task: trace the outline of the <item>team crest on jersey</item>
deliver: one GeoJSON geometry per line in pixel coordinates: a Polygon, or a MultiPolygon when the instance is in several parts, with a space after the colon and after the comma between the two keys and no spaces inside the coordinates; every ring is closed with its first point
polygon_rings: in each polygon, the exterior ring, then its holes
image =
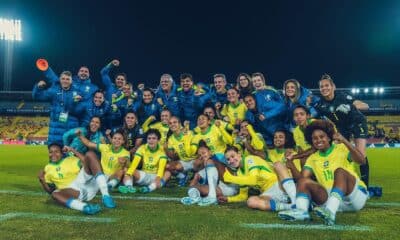
{"type": "Polygon", "coordinates": [[[56,171],[61,171],[61,167],[58,167],[57,166],[56,171]]]}
{"type": "Polygon", "coordinates": [[[176,97],[174,97],[171,99],[175,102],[179,101],[178,100],[178,98],[176,97]]]}
{"type": "Polygon", "coordinates": [[[330,112],[334,112],[334,107],[332,106],[330,106],[329,109],[330,112]]]}
{"type": "Polygon", "coordinates": [[[329,166],[329,161],[325,161],[323,164],[324,169],[325,168],[328,168],[329,166]]]}
{"type": "Polygon", "coordinates": [[[254,163],[253,159],[248,159],[248,161],[247,161],[249,165],[255,164],[254,163]]]}
{"type": "Polygon", "coordinates": [[[88,86],[86,86],[85,91],[85,92],[89,92],[90,91],[90,87],[88,86]]]}
{"type": "Polygon", "coordinates": [[[149,162],[152,162],[153,161],[153,157],[149,157],[149,162]]]}
{"type": "Polygon", "coordinates": [[[113,161],[114,159],[113,155],[112,157],[109,158],[110,161],[113,161]]]}
{"type": "Polygon", "coordinates": [[[128,136],[128,138],[131,138],[132,137],[132,133],[129,133],[128,136]]]}
{"type": "Polygon", "coordinates": [[[271,99],[271,97],[268,93],[265,97],[266,102],[267,101],[270,101],[271,99]]]}
{"type": "Polygon", "coordinates": [[[153,103],[151,106],[151,110],[155,110],[155,105],[153,103]]]}

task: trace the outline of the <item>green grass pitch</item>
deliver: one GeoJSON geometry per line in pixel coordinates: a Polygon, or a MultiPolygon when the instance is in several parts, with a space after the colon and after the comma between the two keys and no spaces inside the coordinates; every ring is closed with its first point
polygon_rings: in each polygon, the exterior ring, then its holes
{"type": "MultiPolygon", "coordinates": [[[[245,204],[230,204],[207,207],[191,206],[184,206],[174,199],[184,196],[187,188],[167,188],[145,195],[129,195],[128,199],[123,199],[119,193],[112,194],[116,196],[117,208],[112,210],[105,209],[99,214],[93,217],[87,217],[80,213],[55,204],[41,189],[37,177],[37,173],[47,162],[47,149],[43,146],[8,146],[0,145],[0,239],[314,239],[399,239],[400,231],[400,149],[369,149],[368,154],[370,162],[371,176],[371,185],[379,185],[383,187],[383,197],[369,200],[366,207],[359,213],[337,213],[337,226],[330,228],[323,226],[321,220],[315,217],[313,221],[308,223],[286,222],[279,219],[276,213],[257,211],[246,208],[245,204]],[[144,200],[137,197],[152,197],[152,200],[144,200]]],[[[96,198],[93,202],[99,202],[100,198],[96,198]]]]}

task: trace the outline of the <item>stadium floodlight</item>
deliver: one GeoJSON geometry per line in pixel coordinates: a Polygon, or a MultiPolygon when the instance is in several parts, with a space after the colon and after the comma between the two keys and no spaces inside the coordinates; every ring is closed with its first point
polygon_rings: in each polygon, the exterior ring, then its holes
{"type": "Polygon", "coordinates": [[[384,88],[382,86],[380,89],[379,87],[379,92],[380,94],[384,93],[384,88]]]}
{"type": "Polygon", "coordinates": [[[376,93],[374,94],[378,93],[378,88],[376,87],[373,88],[373,93],[376,93]]]}
{"type": "Polygon", "coordinates": [[[360,89],[358,87],[356,90],[356,94],[359,94],[360,93],[360,89]]]}
{"type": "Polygon", "coordinates": [[[15,41],[22,41],[21,21],[22,20],[0,18],[0,40],[15,41]]]}
{"type": "Polygon", "coordinates": [[[356,88],[352,88],[351,91],[352,94],[355,94],[356,92],[356,88]]]}
{"type": "Polygon", "coordinates": [[[369,88],[365,88],[364,91],[364,93],[367,93],[365,94],[369,93],[369,88]]]}

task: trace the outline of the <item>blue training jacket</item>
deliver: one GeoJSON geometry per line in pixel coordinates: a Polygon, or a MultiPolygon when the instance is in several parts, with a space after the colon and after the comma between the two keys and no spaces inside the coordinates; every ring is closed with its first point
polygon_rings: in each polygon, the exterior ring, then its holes
{"type": "Polygon", "coordinates": [[[69,90],[65,90],[61,88],[60,84],[56,83],[47,89],[40,89],[36,84],[33,90],[32,94],[34,100],[47,101],[51,103],[50,120],[49,128],[48,143],[55,143],[63,144],[62,137],[64,133],[70,129],[75,128],[79,126],[79,102],[74,101],[74,96],[81,94],[72,84],[69,90]]]}
{"type": "Polygon", "coordinates": [[[63,145],[65,146],[69,146],[81,153],[84,154],[88,151],[88,149],[82,142],[78,136],[76,136],[76,132],[78,129],[81,130],[81,134],[85,136],[87,138],[92,142],[98,144],[102,143],[102,139],[104,139],[104,137],[101,131],[96,131],[98,132],[92,133],[89,137],[87,128],[81,127],[80,127],[78,128],[71,129],[63,134],[63,145]]]}

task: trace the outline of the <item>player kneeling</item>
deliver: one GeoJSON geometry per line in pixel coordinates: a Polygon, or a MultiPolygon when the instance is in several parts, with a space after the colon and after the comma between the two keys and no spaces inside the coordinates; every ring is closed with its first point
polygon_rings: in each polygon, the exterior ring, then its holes
{"type": "Polygon", "coordinates": [[[108,191],[105,175],[102,172],[99,162],[94,158],[84,156],[72,148],[64,147],[67,150],[75,154],[77,156],[70,156],[63,158],[62,150],[62,146],[55,144],[49,144],[49,154],[50,162],[46,165],[44,170],[40,171],[39,176],[39,180],[44,190],[50,194],[57,202],[75,210],[81,211],[86,214],[95,214],[101,210],[100,206],[96,204],[89,204],[83,201],[89,201],[93,199],[98,191],[101,191],[104,206],[108,208],[115,208],[115,204],[108,191]],[[83,167],[81,169],[81,163],[83,167]]]}
{"type": "Polygon", "coordinates": [[[305,134],[306,140],[318,151],[308,157],[302,171],[302,175],[297,184],[297,188],[296,209],[280,212],[279,216],[284,219],[289,220],[306,220],[310,219],[309,211],[310,199],[319,206],[314,209],[316,214],[322,218],[326,224],[331,225],[335,224],[335,218],[337,211],[357,211],[363,208],[368,197],[366,186],[359,178],[354,169],[354,161],[360,164],[364,164],[365,159],[361,153],[348,141],[340,134],[335,131],[333,125],[327,121],[318,120],[307,126],[305,134]],[[311,180],[314,175],[317,181],[311,180]],[[335,145],[333,141],[339,142],[335,145]]]}
{"type": "Polygon", "coordinates": [[[167,161],[167,157],[163,148],[159,143],[161,136],[160,132],[155,129],[150,129],[147,133],[147,144],[141,145],[135,153],[134,158],[131,165],[127,171],[125,176],[123,182],[125,186],[121,186],[117,189],[122,193],[135,193],[137,190],[133,186],[133,182],[143,187],[139,188],[139,192],[146,193],[150,192],[165,185],[165,181],[163,178],[167,161]],[[138,165],[142,160],[142,170],[137,169],[138,165]]]}

